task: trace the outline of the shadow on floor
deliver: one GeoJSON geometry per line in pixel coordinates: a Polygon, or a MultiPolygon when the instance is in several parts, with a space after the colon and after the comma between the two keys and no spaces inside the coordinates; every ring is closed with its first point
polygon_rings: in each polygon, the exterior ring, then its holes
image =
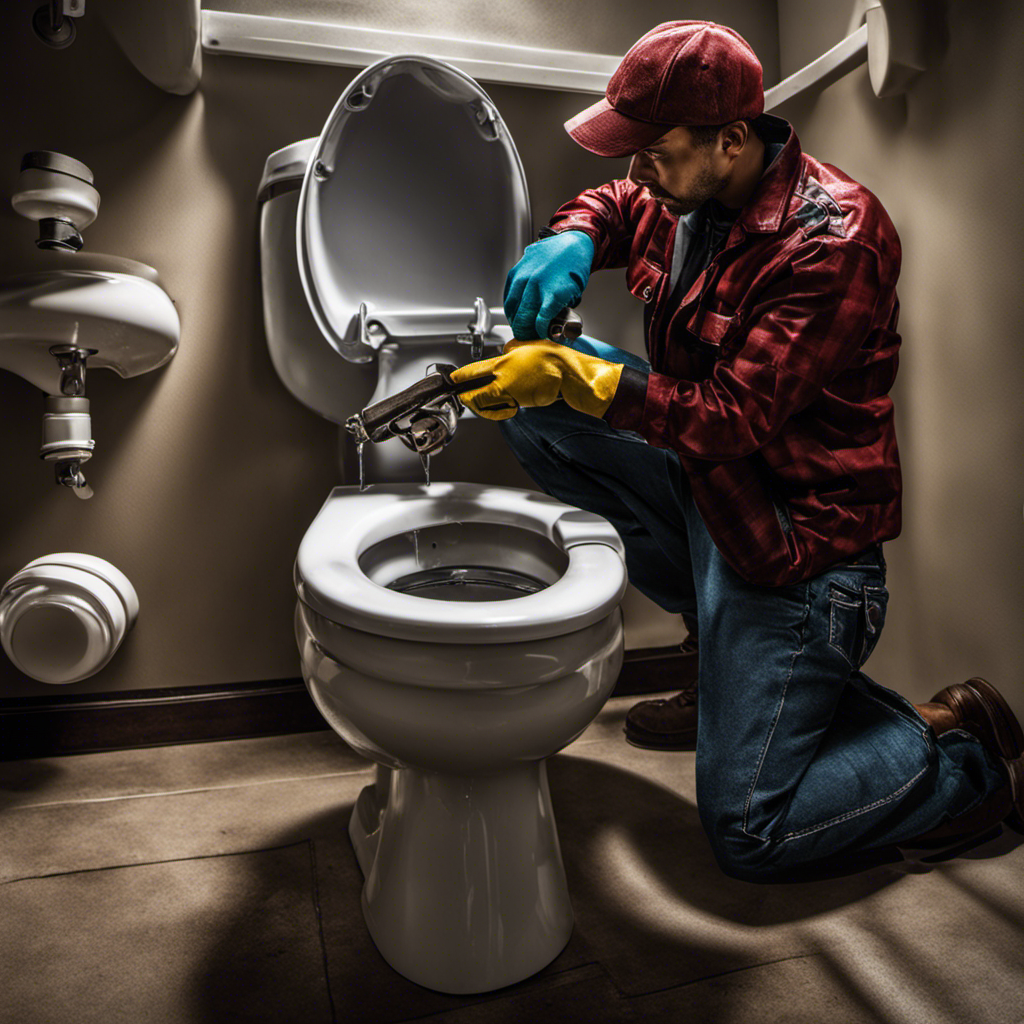
{"type": "MultiPolygon", "coordinates": [[[[615,909],[604,892],[611,869],[624,880],[644,878],[655,890],[657,899],[672,898],[715,918],[758,928],[820,915],[861,899],[898,880],[891,870],[874,870],[841,878],[802,884],[773,885],[753,884],[729,878],[719,870],[693,803],[633,773],[606,764],[569,757],[555,757],[549,763],[549,778],[567,869],[579,875],[577,884],[590,888],[589,894],[611,914],[615,909]]],[[[631,916],[636,913],[635,904],[628,909],[631,916]]]]}
{"type": "Polygon", "coordinates": [[[48,762],[30,761],[15,761],[0,765],[0,811],[17,801],[21,795],[35,791],[44,791],[66,771],[57,765],[48,762]]]}
{"type": "MultiPolygon", "coordinates": [[[[360,901],[362,878],[346,833],[351,802],[273,837],[267,845],[279,848],[309,842],[313,873],[304,868],[250,886],[256,892],[291,890],[282,905],[316,907],[317,919],[303,913],[302,929],[318,928],[333,1019],[395,1022],[519,995],[526,989],[552,987],[558,977],[599,962],[623,996],[648,993],[748,967],[808,954],[811,949],[791,923],[834,911],[898,881],[899,874],[878,870],[834,881],[782,886],[759,886],[731,880],[719,872],[692,803],[629,770],[563,754],[549,761],[550,785],[576,918],[575,932],[563,953],[539,975],[496,993],[459,997],[430,992],[396,974],[377,952],[363,922],[360,901]]],[[[289,922],[265,921],[250,907],[218,927],[193,988],[202,997],[196,1020],[222,1021],[239,1004],[232,979],[245,984],[245,1020],[280,1019],[280,995],[295,979],[280,972],[273,957],[239,967],[239,951],[251,947],[252,928],[280,927],[282,943],[288,941],[289,922]]],[[[262,860],[252,859],[245,868],[259,870],[262,860]]]]}

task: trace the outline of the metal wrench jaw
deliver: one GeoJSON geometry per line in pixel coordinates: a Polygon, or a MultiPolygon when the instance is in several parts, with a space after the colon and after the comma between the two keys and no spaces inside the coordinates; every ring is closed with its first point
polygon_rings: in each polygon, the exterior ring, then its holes
{"type": "Polygon", "coordinates": [[[434,371],[404,390],[363,409],[346,420],[345,427],[358,444],[377,443],[399,436],[405,445],[416,453],[426,455],[438,452],[453,439],[464,406],[457,394],[491,383],[494,379],[494,374],[486,374],[456,383],[449,376],[457,367],[449,364],[433,364],[434,371]]]}
{"type": "Polygon", "coordinates": [[[569,341],[577,339],[583,332],[583,323],[581,317],[570,307],[566,307],[550,321],[548,332],[549,339],[560,342],[564,339],[569,341]]]}
{"type": "Polygon", "coordinates": [[[444,448],[454,437],[463,408],[462,404],[455,395],[444,395],[425,402],[410,410],[403,410],[391,419],[383,423],[376,423],[372,431],[368,431],[362,413],[353,414],[345,421],[345,428],[353,437],[357,444],[378,443],[396,436],[411,450],[420,454],[435,454],[444,448]]]}
{"type": "Polygon", "coordinates": [[[422,455],[432,455],[440,451],[454,439],[463,406],[455,395],[438,399],[428,403],[409,416],[407,428],[396,430],[401,440],[409,449],[422,455]]]}

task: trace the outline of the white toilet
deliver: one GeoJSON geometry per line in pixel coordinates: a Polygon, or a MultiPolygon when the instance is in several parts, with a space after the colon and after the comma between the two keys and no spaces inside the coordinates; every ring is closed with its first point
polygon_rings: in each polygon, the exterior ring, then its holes
{"type": "MultiPolygon", "coordinates": [[[[624,656],[620,605],[626,586],[623,544],[603,518],[559,502],[540,492],[478,483],[424,483],[420,459],[396,440],[367,446],[367,487],[335,487],[301,541],[295,565],[296,631],[306,685],[325,719],[353,748],[379,764],[376,784],[364,788],[348,828],[365,879],[361,903],[371,935],[383,956],[400,974],[437,991],[468,993],[496,990],[547,966],[567,943],[573,922],[545,772],[545,760],[585,730],[610,695],[624,656]]],[[[483,90],[460,71],[425,56],[390,57],[360,74],[340,98],[320,138],[291,146],[269,157],[262,187],[261,236],[267,341],[282,381],[306,405],[336,422],[421,378],[432,361],[466,363],[472,350],[456,339],[474,318],[474,300],[498,321],[506,271],[529,239],[529,206],[523,172],[509,135],[483,90]]],[[[497,458],[505,446],[494,425],[465,412],[455,440],[441,456],[450,465],[482,448],[497,458]]],[[[508,327],[492,328],[476,302],[476,343],[504,344],[508,327]]]]}

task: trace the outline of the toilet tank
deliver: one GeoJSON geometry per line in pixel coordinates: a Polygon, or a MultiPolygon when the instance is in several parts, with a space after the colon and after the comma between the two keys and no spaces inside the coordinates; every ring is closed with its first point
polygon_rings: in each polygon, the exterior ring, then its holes
{"type": "Polygon", "coordinates": [[[278,376],[293,396],[322,417],[339,424],[367,404],[375,388],[378,374],[376,363],[353,363],[343,359],[324,337],[311,312],[299,275],[296,246],[296,220],[299,196],[307,161],[318,139],[312,137],[276,151],[267,158],[258,195],[261,275],[265,332],[270,356],[278,376]]]}
{"type": "MultiPolygon", "coordinates": [[[[311,311],[298,269],[297,220],[300,193],[309,158],[319,140],[313,137],[282,148],[267,158],[258,194],[261,274],[265,335],[274,370],[293,397],[321,417],[339,424],[367,405],[422,378],[430,362],[448,362],[461,365],[471,360],[469,347],[458,343],[453,333],[417,338],[413,345],[385,344],[369,362],[349,362],[328,342],[311,311]]],[[[497,425],[465,411],[454,442],[430,461],[431,480],[459,481],[533,488],[534,484],[508,450],[497,425]]],[[[364,461],[367,483],[415,482],[424,479],[419,458],[397,439],[365,446],[364,461]]],[[[342,481],[350,484],[358,479],[358,458],[353,440],[343,429],[339,431],[339,463],[342,481]]]]}

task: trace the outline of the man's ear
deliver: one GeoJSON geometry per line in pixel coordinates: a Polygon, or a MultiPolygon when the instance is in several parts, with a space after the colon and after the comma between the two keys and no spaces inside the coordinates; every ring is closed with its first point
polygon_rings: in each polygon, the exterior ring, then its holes
{"type": "Polygon", "coordinates": [[[730,155],[736,155],[741,151],[749,136],[750,132],[749,124],[741,119],[728,124],[722,131],[721,142],[723,150],[730,155]]]}

